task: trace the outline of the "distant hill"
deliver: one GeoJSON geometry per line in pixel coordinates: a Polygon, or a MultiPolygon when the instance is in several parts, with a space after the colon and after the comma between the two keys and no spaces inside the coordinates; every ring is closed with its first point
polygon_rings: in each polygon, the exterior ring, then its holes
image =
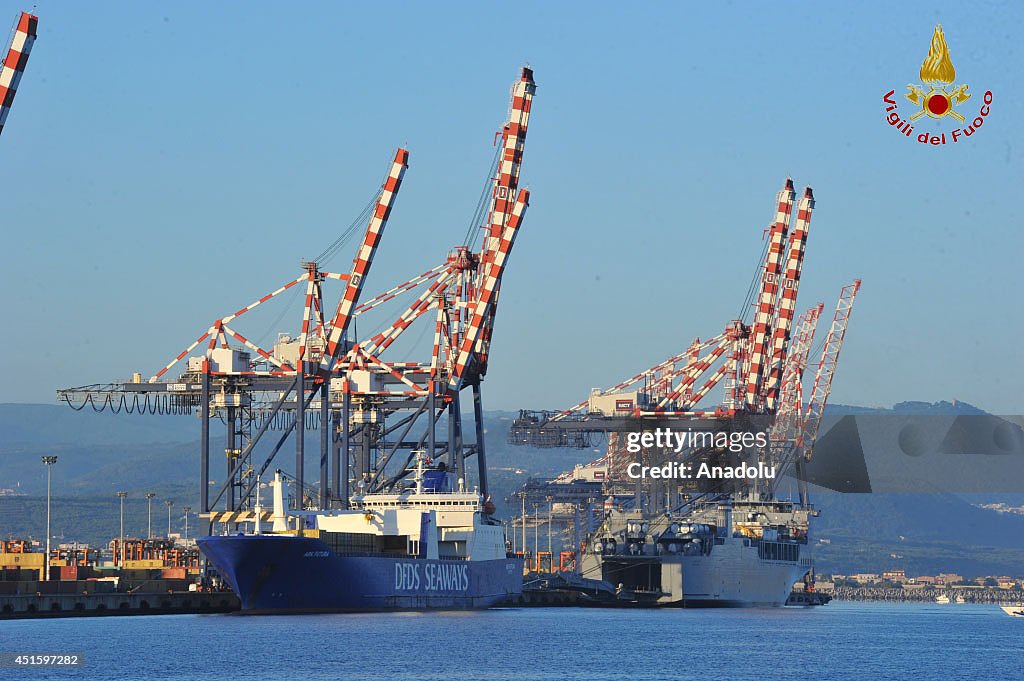
{"type": "Polygon", "coordinates": [[[198,425],[195,417],[96,413],[89,407],[79,412],[62,405],[0,404],[0,488],[27,494],[45,493],[46,472],[40,461],[42,455],[58,455],[58,462],[53,471],[55,489],[64,494],[87,495],[114,493],[117,489],[170,486],[175,487],[185,482],[195,484],[198,479],[198,464],[195,459],[198,425]]]}
{"type": "Polygon", "coordinates": [[[814,551],[819,570],[827,572],[872,572],[901,567],[913,575],[950,571],[969,575],[1024,574],[1024,516],[1000,513],[973,505],[956,494],[843,494],[827,491],[814,491],[810,499],[821,512],[813,527],[814,539],[826,539],[831,543],[815,546],[814,551]]]}
{"type": "Polygon", "coordinates": [[[953,402],[941,401],[932,403],[920,401],[906,401],[895,404],[891,408],[875,407],[868,407],[839,404],[829,404],[826,409],[826,413],[833,416],[868,414],[933,415],[983,415],[987,412],[966,402],[955,400],[953,402]]]}
{"type": "Polygon", "coordinates": [[[182,443],[196,440],[198,431],[196,417],[140,414],[113,414],[109,411],[97,414],[89,405],[78,412],[64,405],[0,403],[0,453],[11,447],[62,444],[117,444],[182,443]]]}

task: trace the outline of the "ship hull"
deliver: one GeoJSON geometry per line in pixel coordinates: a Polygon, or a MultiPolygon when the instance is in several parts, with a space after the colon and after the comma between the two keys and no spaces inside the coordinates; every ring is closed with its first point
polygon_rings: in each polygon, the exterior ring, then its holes
{"type": "Polygon", "coordinates": [[[686,556],[680,558],[681,578],[668,580],[673,595],[666,604],[687,607],[779,607],[784,606],[792,591],[793,585],[807,573],[809,565],[798,562],[764,560],[758,557],[756,546],[745,546],[738,541],[716,546],[709,556],[686,556]]]}
{"type": "Polygon", "coordinates": [[[253,613],[342,612],[443,609],[474,609],[492,607],[522,593],[522,561],[517,559],[472,560],[433,560],[402,556],[336,554],[318,538],[287,535],[236,535],[204,537],[198,540],[199,547],[240,598],[243,611],[253,613]]]}
{"type": "Polygon", "coordinates": [[[809,561],[765,560],[759,557],[757,547],[745,544],[739,539],[717,546],[709,554],[685,556],[681,555],[639,556],[616,555],[612,556],[591,556],[584,559],[584,573],[596,574],[599,570],[604,580],[628,590],[638,589],[650,592],[661,592],[656,604],[665,607],[703,608],[747,608],[780,607],[786,604],[794,584],[806,574],[810,567],[809,561]]]}

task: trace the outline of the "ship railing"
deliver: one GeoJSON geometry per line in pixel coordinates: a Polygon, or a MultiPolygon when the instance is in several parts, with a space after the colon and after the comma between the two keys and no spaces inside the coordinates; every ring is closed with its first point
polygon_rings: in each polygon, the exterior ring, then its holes
{"type": "Polygon", "coordinates": [[[390,552],[355,550],[332,550],[335,555],[345,557],[369,557],[378,558],[383,557],[403,559],[419,559],[424,557],[414,554],[410,554],[390,552]]]}

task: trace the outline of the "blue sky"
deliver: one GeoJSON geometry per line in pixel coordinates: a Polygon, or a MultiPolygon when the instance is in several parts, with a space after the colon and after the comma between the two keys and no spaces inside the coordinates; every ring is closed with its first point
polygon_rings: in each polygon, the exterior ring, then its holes
{"type": "MultiPolygon", "coordinates": [[[[369,295],[438,263],[465,234],[493,153],[492,140],[506,113],[510,85],[524,62],[534,67],[538,84],[522,177],[534,196],[504,282],[485,400],[488,408],[561,408],[683,349],[694,336],[715,336],[740,309],[777,193],[786,176],[814,187],[817,199],[798,307],[823,300],[830,309],[841,286],[860,276],[864,281],[833,390],[833,401],[883,406],[906,399],[963,399],[1000,413],[1022,411],[1021,247],[1022,8],[1018,3],[859,3],[855,5],[676,3],[302,3],[298,10],[271,3],[39,3],[40,34],[0,144],[5,246],[0,252],[0,293],[6,324],[0,343],[0,401],[51,402],[55,388],[152,374],[220,317],[300,274],[297,263],[322,251],[364,207],[399,144],[411,149],[411,165],[368,284],[369,295]],[[936,22],[943,23],[958,77],[975,95],[962,109],[975,112],[986,89],[994,92],[992,112],[982,129],[965,142],[934,149],[903,138],[884,121],[882,94],[916,81],[936,22]]],[[[264,341],[299,324],[298,302],[277,326],[278,309],[238,329],[264,341]]],[[[0,1],[0,15],[13,21],[21,4],[0,1]]],[[[923,118],[916,130],[950,128],[923,118]]],[[[352,250],[330,263],[343,270],[352,250]]]]}

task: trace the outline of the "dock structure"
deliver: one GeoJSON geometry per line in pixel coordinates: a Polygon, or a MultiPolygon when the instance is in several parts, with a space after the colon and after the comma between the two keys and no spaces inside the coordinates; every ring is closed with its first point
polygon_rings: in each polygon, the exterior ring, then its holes
{"type": "Polygon", "coordinates": [[[0,619],[23,619],[59,617],[216,613],[234,612],[241,607],[236,594],[223,591],[151,590],[115,591],[112,584],[92,581],[7,582],[18,587],[0,591],[0,619]]]}

